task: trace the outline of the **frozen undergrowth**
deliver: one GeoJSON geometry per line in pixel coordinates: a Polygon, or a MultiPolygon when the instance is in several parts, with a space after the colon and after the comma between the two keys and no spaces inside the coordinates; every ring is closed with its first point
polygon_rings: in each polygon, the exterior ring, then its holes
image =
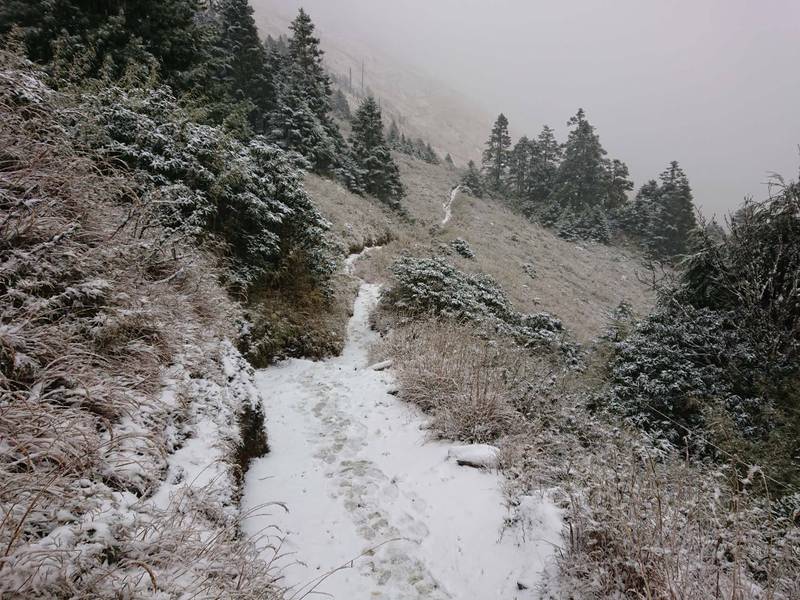
{"type": "Polygon", "coordinates": [[[226,339],[239,312],[217,283],[218,265],[175,232],[162,229],[148,207],[139,203],[123,173],[82,153],[55,117],[65,99],[45,88],[34,75],[10,68],[0,71],[0,259],[0,595],[4,598],[142,598],[269,597],[275,590],[268,566],[239,535],[234,455],[239,443],[238,417],[257,400],[250,369],[226,339]]]}

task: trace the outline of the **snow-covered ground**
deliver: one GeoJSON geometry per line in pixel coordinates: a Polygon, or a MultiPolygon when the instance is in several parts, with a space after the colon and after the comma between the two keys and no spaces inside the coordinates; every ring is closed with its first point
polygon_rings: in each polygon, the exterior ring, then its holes
{"type": "Polygon", "coordinates": [[[451,189],[449,198],[443,203],[444,215],[441,225],[443,226],[447,224],[451,218],[452,214],[452,206],[458,194],[461,190],[461,184],[451,189]]]}
{"type": "MultiPolygon", "coordinates": [[[[253,463],[246,477],[243,512],[254,511],[245,521],[245,533],[270,536],[264,542],[281,543],[275,563],[282,571],[284,584],[292,588],[288,598],[298,598],[313,589],[341,600],[380,598],[407,598],[506,599],[534,597],[540,571],[550,562],[554,544],[560,543],[561,516],[547,498],[527,499],[524,516],[510,526],[497,472],[458,465],[457,459],[465,450],[449,452],[455,445],[426,440],[423,414],[389,394],[393,386],[391,371],[368,368],[368,349],[376,338],[367,321],[380,293],[377,285],[362,284],[348,329],[348,343],[341,357],[325,361],[290,360],[257,373],[256,382],[264,399],[271,453],[253,463]]],[[[476,450],[478,458],[486,458],[486,448],[476,450]]],[[[275,549],[264,549],[264,558],[271,558],[275,549]]]]}

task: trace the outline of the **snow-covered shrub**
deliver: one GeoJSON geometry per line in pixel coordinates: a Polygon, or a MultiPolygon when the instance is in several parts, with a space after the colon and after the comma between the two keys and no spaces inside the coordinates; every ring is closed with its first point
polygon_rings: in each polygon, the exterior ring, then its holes
{"type": "Polygon", "coordinates": [[[183,230],[196,236],[213,235],[222,240],[228,249],[236,279],[249,286],[279,277],[289,260],[300,261],[308,272],[323,283],[335,269],[323,237],[329,224],[321,217],[303,188],[301,175],[292,156],[258,137],[244,144],[219,127],[198,124],[189,120],[167,88],[151,90],[126,90],[111,88],[86,99],[83,110],[93,116],[89,121],[76,123],[85,140],[109,161],[122,161],[133,173],[141,201],[157,210],[165,227],[183,230]]]}
{"type": "Polygon", "coordinates": [[[538,277],[538,273],[533,263],[525,263],[522,267],[523,272],[527,275],[532,279],[536,279],[538,277]]]}
{"type": "MultiPolygon", "coordinates": [[[[253,544],[240,538],[234,459],[237,446],[244,442],[237,427],[238,417],[258,403],[250,367],[223,338],[230,335],[238,310],[218,284],[215,261],[178,235],[151,220],[148,209],[132,197],[136,183],[125,173],[78,148],[68,130],[56,119],[70,100],[44,89],[30,69],[0,54],[0,211],[4,215],[0,233],[0,432],[0,596],[12,598],[61,598],[272,597],[275,580],[253,544]]],[[[72,105],[75,119],[90,118],[72,105]]]]}
{"type": "Polygon", "coordinates": [[[612,366],[613,397],[636,422],[651,429],[658,429],[674,442],[682,439],[690,430],[702,425],[704,412],[712,402],[720,402],[734,414],[742,427],[753,427],[752,416],[759,403],[751,379],[740,374],[754,372],[760,368],[755,351],[730,320],[730,315],[686,306],[679,311],[661,309],[637,324],[630,336],[617,344],[617,355],[612,366]]]}
{"type": "Polygon", "coordinates": [[[588,240],[606,243],[610,240],[610,229],[607,216],[602,207],[594,206],[585,209],[581,212],[576,213],[569,209],[563,210],[557,220],[555,226],[560,236],[569,240],[588,240]]]}
{"type": "Polygon", "coordinates": [[[467,241],[461,238],[456,238],[450,243],[450,247],[458,254],[464,258],[471,259],[475,259],[475,254],[471,247],[467,241]]]}
{"type": "Polygon", "coordinates": [[[497,332],[512,337],[519,345],[530,346],[560,341],[562,336],[562,323],[548,313],[524,314],[516,311],[500,286],[489,275],[464,273],[442,259],[405,257],[396,261],[391,269],[395,278],[394,286],[385,294],[385,301],[396,310],[414,315],[427,314],[491,325],[497,332]]]}

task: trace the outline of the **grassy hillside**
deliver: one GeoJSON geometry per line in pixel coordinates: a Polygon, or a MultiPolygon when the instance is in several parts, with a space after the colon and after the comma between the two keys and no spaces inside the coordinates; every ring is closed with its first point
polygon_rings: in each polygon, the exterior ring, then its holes
{"type": "Polygon", "coordinates": [[[409,196],[403,200],[404,215],[391,212],[376,201],[355,196],[333,182],[311,175],[306,178],[306,186],[320,210],[333,225],[333,236],[352,252],[366,245],[384,244],[383,251],[366,256],[359,264],[359,274],[373,281],[385,281],[389,275],[389,266],[401,253],[416,256],[444,256],[463,271],[486,273],[498,281],[520,312],[546,311],[559,317],[577,341],[588,342],[602,332],[610,315],[621,301],[627,301],[637,312],[646,313],[652,303],[653,295],[635,275],[641,269],[639,256],[636,252],[613,246],[565,241],[539,225],[531,222],[498,201],[477,199],[465,194],[458,194],[453,205],[453,216],[445,226],[441,225],[444,215],[443,204],[459,179],[456,171],[395,154],[409,196]],[[465,239],[476,255],[473,261],[455,253],[445,256],[442,246],[447,246],[456,238],[465,239]]]}

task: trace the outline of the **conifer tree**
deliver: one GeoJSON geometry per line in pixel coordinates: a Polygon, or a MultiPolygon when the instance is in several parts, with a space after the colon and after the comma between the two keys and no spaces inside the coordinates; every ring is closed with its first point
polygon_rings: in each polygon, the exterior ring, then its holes
{"type": "Polygon", "coordinates": [[[314,36],[315,27],[309,15],[301,8],[297,16],[290,26],[292,33],[288,43],[288,53],[291,65],[290,76],[296,79],[300,88],[307,97],[308,106],[321,121],[325,121],[330,110],[330,98],[332,93],[330,79],[324,68],[323,61],[324,52],[320,48],[320,39],[314,36]]]}
{"type": "Polygon", "coordinates": [[[515,145],[509,156],[509,183],[512,193],[521,199],[526,198],[531,181],[531,174],[530,170],[534,149],[535,142],[531,142],[526,136],[522,136],[515,145]]]}
{"type": "Polygon", "coordinates": [[[0,34],[5,34],[14,26],[21,27],[29,56],[36,61],[48,63],[58,57],[60,61],[79,60],[84,67],[84,76],[94,77],[102,73],[111,78],[120,77],[132,65],[144,65],[153,61],[159,66],[161,76],[175,88],[185,90],[194,83],[192,71],[207,59],[211,40],[210,30],[198,20],[199,6],[198,0],[139,0],[134,4],[118,0],[103,2],[89,2],[81,0],[17,0],[0,3],[0,34]]]}
{"type": "Polygon", "coordinates": [[[350,120],[351,114],[349,103],[343,92],[339,89],[337,89],[332,98],[332,109],[334,114],[345,120],[350,120]]]}
{"type": "Polygon", "coordinates": [[[396,122],[393,118],[388,129],[387,138],[387,144],[392,148],[404,151],[405,137],[401,134],[396,122]]]}
{"type": "Polygon", "coordinates": [[[352,123],[353,127],[350,139],[354,155],[362,171],[362,179],[366,191],[396,207],[405,192],[399,176],[399,170],[392,157],[383,135],[383,124],[380,108],[374,98],[370,96],[363,101],[354,115],[352,123]]]}
{"type": "Polygon", "coordinates": [[[568,207],[578,214],[593,206],[604,206],[607,189],[607,177],[605,159],[606,152],[603,148],[593,126],[586,119],[582,108],[567,122],[572,128],[564,149],[564,158],[560,165],[552,200],[561,209],[568,207]]]}
{"type": "Polygon", "coordinates": [[[614,159],[606,163],[606,171],[607,187],[605,199],[605,210],[616,210],[622,207],[627,201],[627,193],[633,189],[633,183],[629,178],[629,171],[627,165],[618,159],[614,159]]]}
{"type": "Polygon", "coordinates": [[[444,159],[445,166],[449,169],[454,169],[455,165],[451,155],[447,153],[444,159]]]}
{"type": "Polygon", "coordinates": [[[669,166],[659,177],[661,183],[657,199],[659,209],[656,216],[654,225],[659,236],[658,250],[667,257],[674,257],[687,252],[689,235],[697,226],[691,189],[686,175],[679,165],[677,161],[672,161],[669,166]]]}
{"type": "Polygon", "coordinates": [[[530,182],[527,196],[528,202],[532,208],[541,207],[549,198],[555,187],[558,171],[563,154],[563,149],[560,143],[556,140],[553,130],[548,126],[544,126],[532,147],[530,170],[530,182]]]}
{"type": "Polygon", "coordinates": [[[474,197],[479,198],[483,198],[483,184],[481,174],[474,161],[470,160],[467,166],[467,170],[461,180],[461,185],[467,188],[474,197]]]}
{"type": "Polygon", "coordinates": [[[260,41],[249,0],[222,0],[217,6],[220,34],[219,45],[225,56],[222,68],[221,78],[235,101],[250,101],[253,106],[250,116],[251,123],[257,132],[264,132],[266,114],[275,109],[276,95],[273,78],[275,73],[270,69],[267,51],[260,41]]]}
{"type": "Polygon", "coordinates": [[[501,113],[493,126],[490,138],[487,142],[482,161],[486,185],[492,192],[499,193],[505,191],[511,144],[508,128],[509,123],[505,115],[501,113]]]}

